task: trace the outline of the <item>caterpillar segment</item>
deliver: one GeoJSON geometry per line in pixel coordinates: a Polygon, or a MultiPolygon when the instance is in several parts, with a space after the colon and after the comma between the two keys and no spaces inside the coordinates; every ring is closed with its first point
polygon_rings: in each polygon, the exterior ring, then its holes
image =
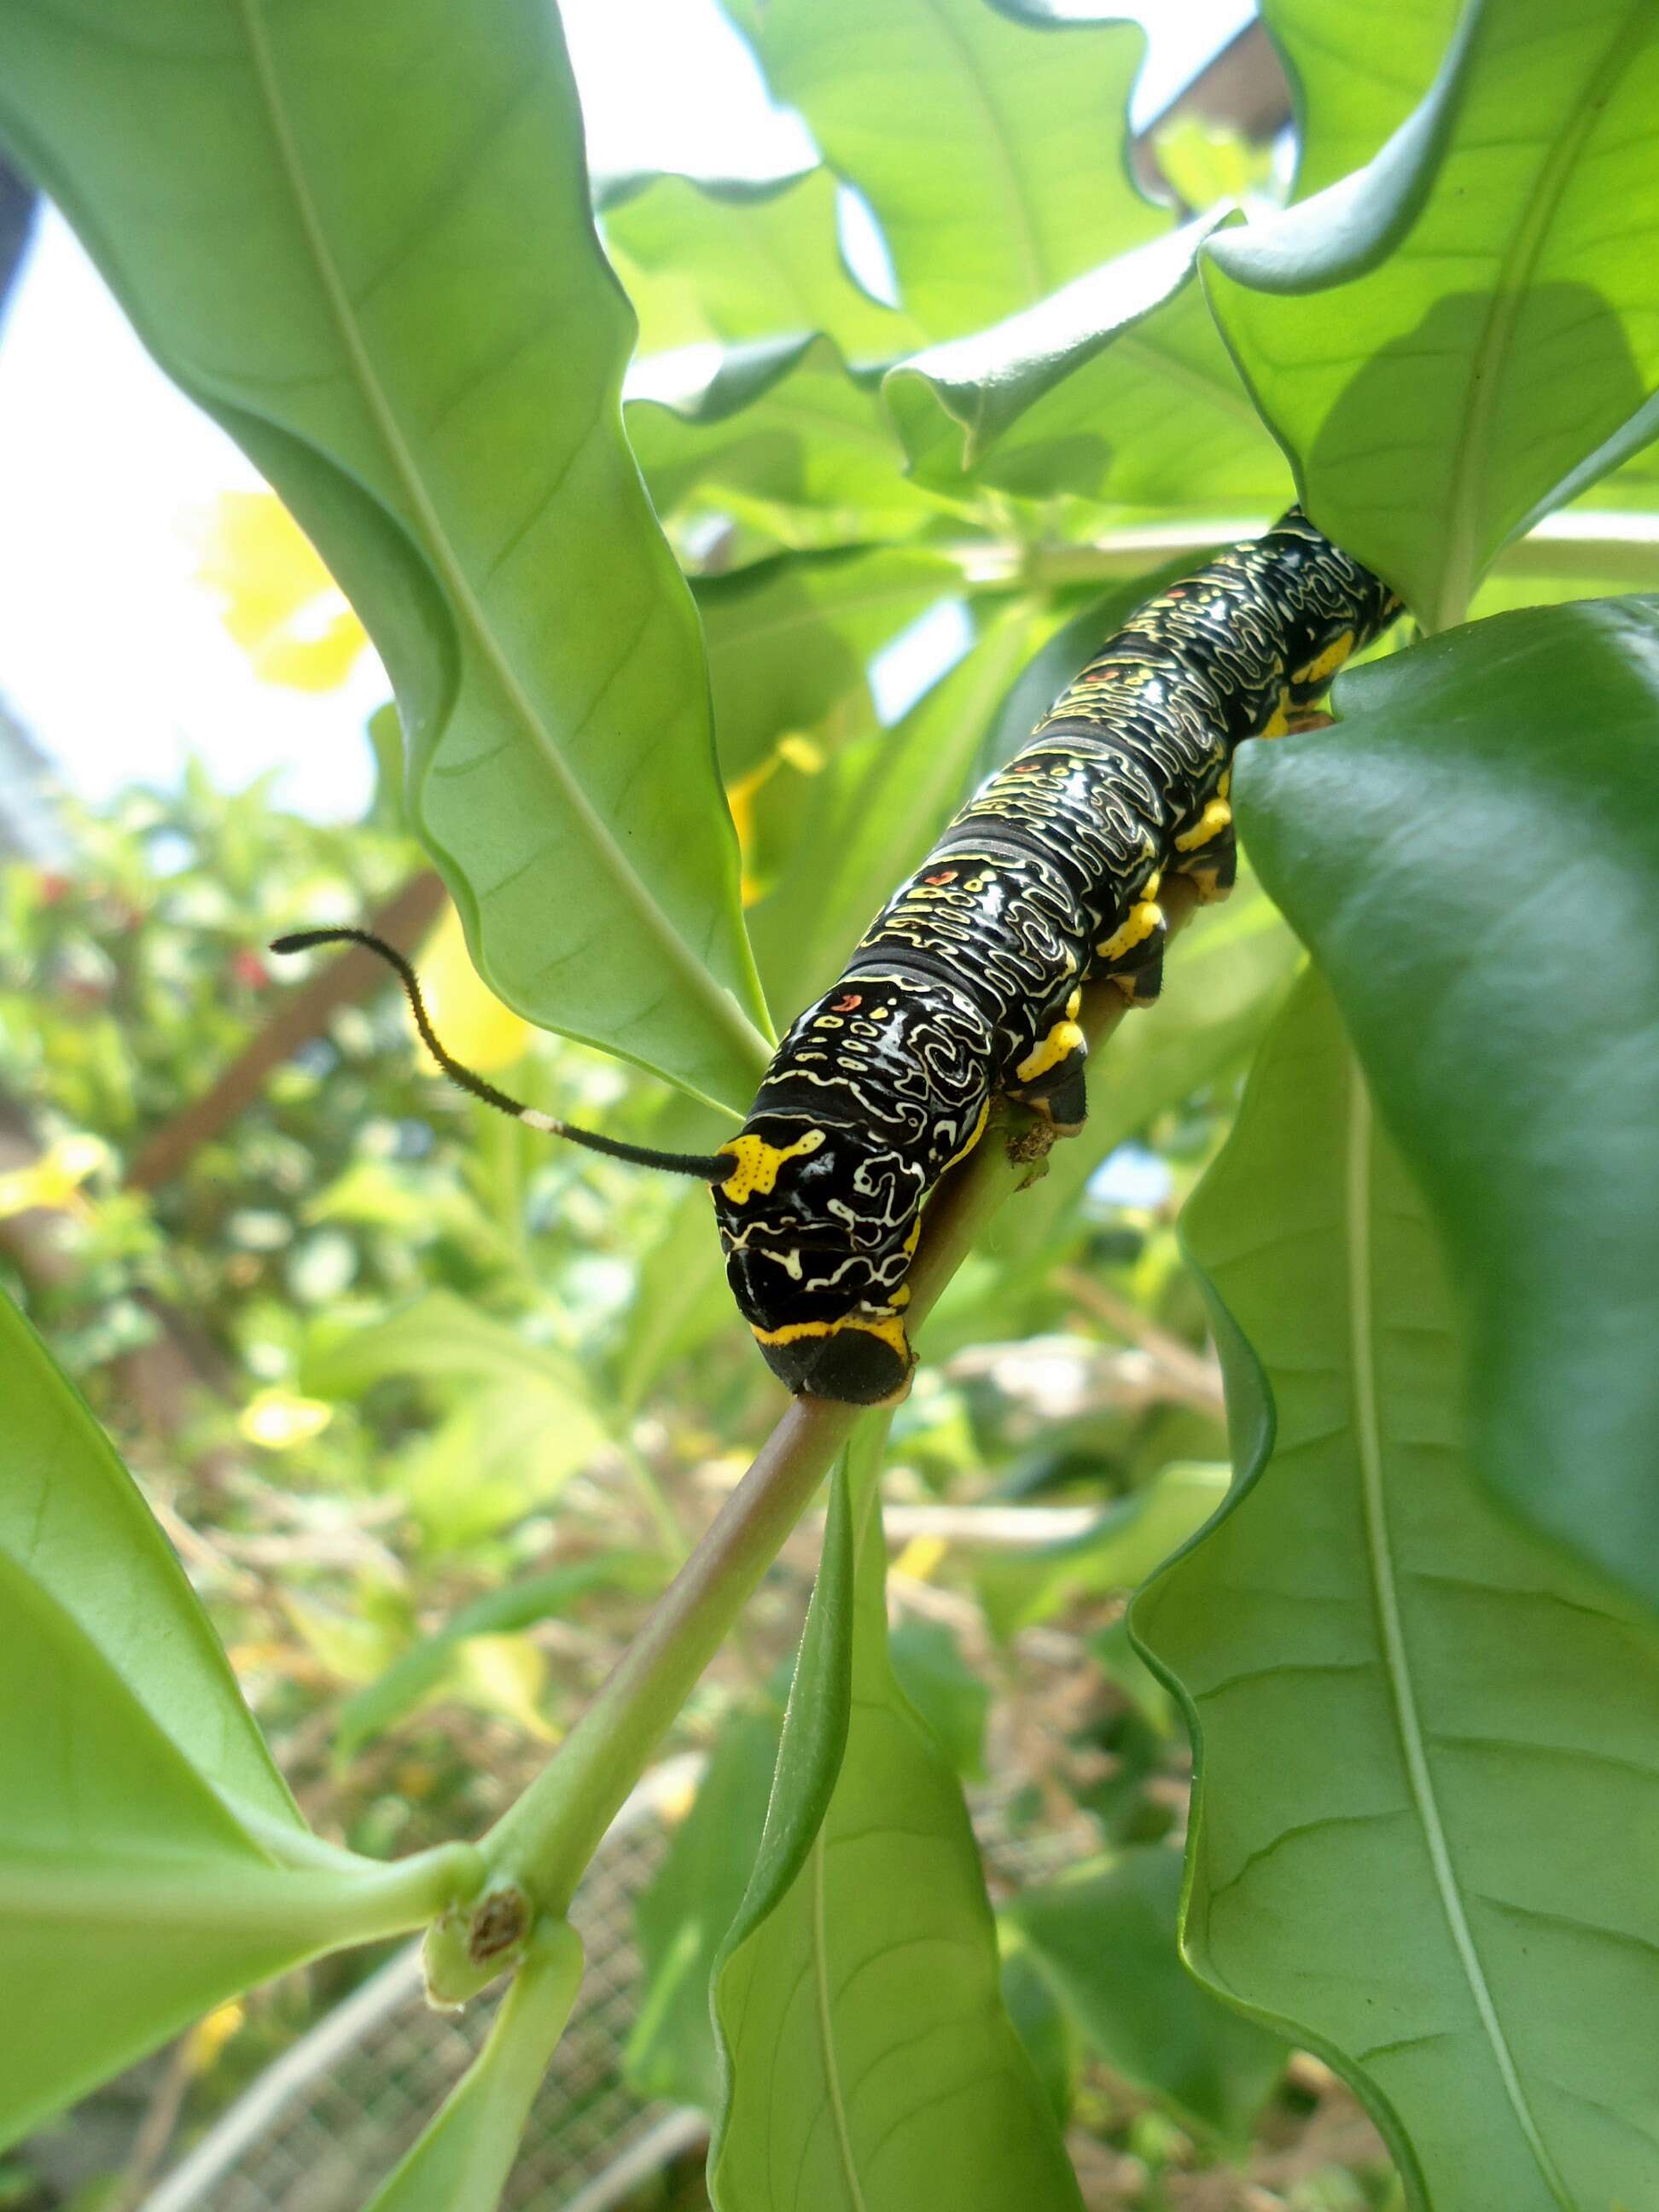
{"type": "Polygon", "coordinates": [[[1231,549],[1141,608],[1057,700],[1024,748],[976,791],[865,933],[837,983],[802,1014],[782,1041],[733,1151],[757,1139],[779,1163],[764,1194],[735,1176],[714,1187],[731,1289],[770,1366],[795,1391],[867,1404],[902,1397],[915,1364],[902,1312],[923,1206],[946,1168],[979,1139],[993,1099],[1008,1096],[1071,1134],[1085,1119],[1087,1042],[1078,1019],[1084,986],[1109,978],[1138,1007],[1158,996],[1167,931],[1158,892],[1173,875],[1190,879],[1201,902],[1225,897],[1237,872],[1230,772],[1238,743],[1303,725],[1343,659],[1385,629],[1400,610],[1393,593],[1292,509],[1261,539],[1231,549]]]}
{"type": "Polygon", "coordinates": [[[837,982],[798,1017],[777,1049],[741,1130],[710,1155],[665,1153],[563,1123],[518,1101],[451,1057],[433,1032],[410,961],[394,947],[358,929],[309,930],[276,942],[276,951],[351,942],[377,952],[398,971],[422,1039],[449,1077],[477,1097],[537,1128],[619,1158],[709,1182],[731,1289],[769,1366],[793,1390],[858,1404],[902,1397],[915,1363],[904,1320],[923,1207],[944,1174],[981,1141],[996,1097],[1017,1099],[1063,1135],[1083,1127],[1088,1043],[1079,1018],[1085,987],[1109,980],[1137,1007],[1158,998],[1167,931],[1159,893],[1171,876],[1189,878],[1201,900],[1225,897],[1237,868],[1229,783],[1237,744],[1316,722],[1314,705],[1347,654],[1378,636],[1401,610],[1387,586],[1333,545],[1294,507],[1260,539],[1232,548],[1141,607],[1066,689],[1022,749],[975,792],[874,920],[837,982]]]}

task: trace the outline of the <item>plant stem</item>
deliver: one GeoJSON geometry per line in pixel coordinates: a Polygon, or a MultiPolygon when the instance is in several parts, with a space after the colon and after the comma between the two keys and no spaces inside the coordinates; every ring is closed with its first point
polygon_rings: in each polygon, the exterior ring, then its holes
{"type": "MultiPolygon", "coordinates": [[[[600,1839],[660,1740],[861,1419],[885,1419],[886,1413],[804,1396],[793,1401],[749,1469],[580,1720],[545,1768],[484,1838],[480,1847],[489,1870],[482,1911],[507,1892],[523,1898],[526,1930],[540,1915],[562,1917],[600,1839]]],[[[975,1152],[944,1182],[927,1207],[922,1240],[910,1276],[912,1322],[922,1321],[997,1209],[1030,1180],[1040,1148],[1021,1141],[1042,1125],[1005,1103],[998,1107],[975,1152]]],[[[511,1960],[445,1923],[428,1938],[428,1983],[441,2001],[457,2003],[483,1986],[511,1960]]],[[[1085,994],[1083,1024],[1097,1047],[1128,1009],[1121,992],[1107,982],[1085,994]]],[[[1171,934],[1186,921],[1195,902],[1189,885],[1174,878],[1162,897],[1171,934]]]]}

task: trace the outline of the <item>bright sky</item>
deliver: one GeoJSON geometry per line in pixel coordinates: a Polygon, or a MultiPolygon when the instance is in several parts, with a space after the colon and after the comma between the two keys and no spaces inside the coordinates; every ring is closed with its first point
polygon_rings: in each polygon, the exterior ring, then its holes
{"type": "MultiPolygon", "coordinates": [[[[257,488],[259,479],[230,441],[169,385],[148,358],[63,222],[50,214],[41,226],[0,339],[0,696],[61,764],[73,787],[95,797],[134,777],[169,781],[193,750],[228,784],[281,766],[284,803],[322,817],[348,818],[362,811],[372,778],[363,722],[388,690],[373,654],[365,653],[342,690],[316,696],[261,684],[222,627],[213,602],[195,580],[199,524],[223,490],[257,488]]],[[[798,121],[771,108],[748,54],[711,0],[563,0],[562,11],[584,100],[593,169],[782,173],[812,157],[798,121]]],[[[1250,0],[1124,0],[1152,33],[1152,57],[1136,91],[1137,118],[1154,113],[1251,12],[1250,0]]]]}

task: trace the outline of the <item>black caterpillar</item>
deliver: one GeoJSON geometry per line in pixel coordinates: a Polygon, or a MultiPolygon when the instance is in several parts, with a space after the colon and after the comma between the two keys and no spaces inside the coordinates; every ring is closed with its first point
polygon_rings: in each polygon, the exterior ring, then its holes
{"type": "Polygon", "coordinates": [[[399,969],[428,1048],[465,1088],[533,1126],[626,1159],[710,1181],[731,1289],[770,1367],[794,1390],[854,1403],[877,1403],[902,1394],[915,1363],[902,1316],[923,1205],[942,1175],[979,1141],[994,1096],[1012,1097],[1069,1133],[1084,1122],[1085,1039],[1077,1018],[1084,984],[1109,977],[1138,1006],[1158,994],[1165,930],[1158,890],[1168,873],[1191,877],[1202,900],[1223,897],[1234,882],[1236,849],[1227,797],[1233,752],[1243,739],[1280,733],[1321,695],[1348,653],[1374,639],[1401,611],[1392,592],[1291,508],[1263,538],[1231,549],[1141,608],[1059,698],[1025,746],[975,794],[870,927],[836,985],[801,1013],[780,1044],[742,1130],[710,1156],[664,1154],[574,1128],[523,1106],[451,1060],[432,1034],[412,972],[400,954],[360,931],[313,931],[276,940],[277,951],[350,938],[383,953],[399,969]]]}

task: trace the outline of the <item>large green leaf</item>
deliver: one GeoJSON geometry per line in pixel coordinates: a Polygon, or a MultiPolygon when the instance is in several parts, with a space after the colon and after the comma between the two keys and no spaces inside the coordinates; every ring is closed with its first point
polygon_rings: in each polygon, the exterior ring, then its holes
{"type": "Polygon", "coordinates": [[[626,389],[628,434],[659,513],[694,518],[705,514],[733,519],[787,546],[827,546],[910,535],[951,507],[902,476],[903,454],[869,380],[853,378],[829,339],[795,337],[723,349],[708,359],[702,349],[635,364],[626,389]]]}
{"type": "Polygon", "coordinates": [[[1650,1599],[1659,1601],[1659,1490],[1654,1483],[1654,1438],[1659,1435],[1659,601],[1626,599],[1501,616],[1357,672],[1340,688],[1340,729],[1242,757],[1240,815],[1268,886],[1331,975],[1389,1127],[1422,1181],[1471,1304],[1475,1323],[1476,1449],[1482,1469],[1511,1503],[1650,1599]]]}
{"type": "Polygon", "coordinates": [[[933,349],[889,374],[884,391],[920,480],[942,490],[970,478],[1027,497],[1073,496],[1127,509],[1227,517],[1274,511],[1288,501],[1290,476],[1218,336],[1197,283],[1171,264],[1185,249],[1184,239],[1140,250],[1127,272],[1115,264],[1081,280],[1065,294],[976,337],[933,349]]]}
{"type": "Polygon", "coordinates": [[[1089,2045],[1114,2071],[1166,2104],[1182,2119],[1240,2148],[1248,2146],[1253,2123],[1283,2069],[1287,2051],[1284,2042],[1221,2003],[1182,1969],[1176,1940],[1182,1869],[1178,1854],[1161,1845],[1128,1851],[1105,1872],[1025,1893],[1004,1907],[1000,1918],[1020,1937],[1023,1949],[1061,1996],[1089,2045]]]}
{"type": "Polygon", "coordinates": [[[640,180],[607,197],[601,213],[605,239],[639,316],[641,351],[647,355],[710,338],[726,342],[815,332],[826,333],[851,359],[884,360],[913,349],[921,335],[905,315],[869,297],[849,276],[838,249],[835,179],[821,167],[786,179],[759,181],[699,179],[668,175],[640,180]]]}
{"type": "Polygon", "coordinates": [[[1139,27],[1125,24],[1038,29],[976,0],[727,0],[728,10],[752,38],[777,97],[803,112],[831,168],[866,194],[884,231],[897,275],[902,306],[933,338],[980,328],[1042,298],[1114,253],[1156,234],[1169,219],[1139,196],[1123,161],[1121,118],[1143,47],[1139,27]]]}
{"type": "Polygon", "coordinates": [[[225,1996],[319,1951],[420,1924],[477,1880],[477,1855],[461,1845],[388,1868],[325,1846],[308,1832],[270,1765],[203,1613],[109,1443],[9,1303],[0,1302],[7,1383],[7,1433],[0,1455],[0,1667],[8,1701],[0,1741],[0,1978],[10,2025],[0,2078],[0,2144],[138,2057],[225,1996]]]}
{"type": "Polygon", "coordinates": [[[1336,8],[1330,0],[1262,0],[1261,16],[1284,61],[1297,108],[1298,124],[1297,191],[1304,198],[1318,192],[1370,161],[1428,91],[1453,34],[1461,0],[1394,0],[1385,11],[1352,1],[1336,8]]]}
{"type": "Polygon", "coordinates": [[[710,2160],[711,2191],[720,2212],[761,2212],[810,2203],[816,2212],[904,2212],[929,2203],[965,2212],[1081,2206],[1049,2105],[1002,2004],[995,1938],[975,1844],[956,1778],[930,1730],[920,1723],[896,1686],[886,1650],[884,1547],[875,1480],[883,1423],[865,1431],[855,1589],[845,1503],[833,1510],[820,1583],[823,1618],[843,1623],[838,1638],[821,1637],[822,1667],[810,1671],[804,1649],[761,1855],[715,1984],[716,2017],[725,2054],[726,2100],[710,2160]],[[816,1724],[817,1755],[804,1779],[788,1764],[789,1732],[816,1724]]]}
{"type": "Polygon", "coordinates": [[[581,1942],[568,1923],[550,1921],[536,1929],[482,2051],[428,2128],[368,2205],[364,2212],[493,2212],[511,2170],[530,2112],[578,1993],[583,1966],[581,1942]]]}
{"type": "MultiPolygon", "coordinates": [[[[1212,1287],[1242,1474],[1228,1511],[1136,1601],[1136,1633],[1187,1700],[1200,1760],[1184,1936],[1188,1959],[1212,1986],[1332,2057],[1361,2087],[1401,2160],[1413,2206],[1447,2212],[1592,2212],[1650,2197],[1659,2142],[1650,2027],[1659,2008],[1659,1903],[1652,1841],[1659,1819],[1659,1639],[1610,1586],[1496,1509],[1472,1472],[1464,1443],[1464,1364],[1456,1312],[1425,1207],[1379,1126],[1328,990],[1310,975],[1255,1069],[1234,1136],[1187,1212],[1188,1244],[1212,1287]]],[[[1413,812],[1394,833],[1408,840],[1425,817],[1413,812]]]]}
{"type": "Polygon", "coordinates": [[[1209,295],[1236,357],[1295,467],[1301,493],[1322,526],[1401,589],[1431,629],[1458,619],[1480,577],[1504,544],[1653,436],[1659,419],[1647,404],[1659,382],[1659,320],[1650,313],[1651,270],[1659,254],[1659,168],[1650,157],[1650,123],[1659,108],[1659,49],[1650,0],[1596,0],[1565,12],[1551,0],[1475,0],[1432,89],[1366,169],[1270,221],[1217,234],[1205,248],[1209,295]]]}
{"type": "Polygon", "coordinates": [[[0,3],[0,127],[74,221],[162,366],[235,436],[295,510],[363,615],[392,676],[410,744],[413,808],[492,987],[526,1014],[642,1061],[717,1103],[741,1105],[765,1056],[763,1009],[738,912],[736,853],[714,778],[707,690],[692,603],[649,511],[619,426],[619,391],[633,320],[599,248],[587,203],[579,117],[555,9],[525,0],[412,0],[392,13],[368,0],[183,0],[136,14],[116,0],[85,0],[70,12],[0,3]]]}

